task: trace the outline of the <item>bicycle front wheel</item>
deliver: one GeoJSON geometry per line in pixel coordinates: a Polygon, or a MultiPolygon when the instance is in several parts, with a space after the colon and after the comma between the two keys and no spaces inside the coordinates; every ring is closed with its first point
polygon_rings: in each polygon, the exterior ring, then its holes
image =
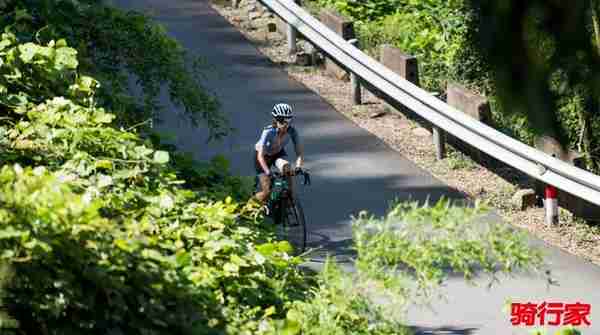
{"type": "Polygon", "coordinates": [[[278,235],[283,239],[288,241],[293,246],[293,255],[298,255],[305,251],[306,245],[307,233],[305,219],[302,207],[298,200],[293,200],[287,197],[285,197],[282,201],[280,208],[279,216],[278,235]]]}

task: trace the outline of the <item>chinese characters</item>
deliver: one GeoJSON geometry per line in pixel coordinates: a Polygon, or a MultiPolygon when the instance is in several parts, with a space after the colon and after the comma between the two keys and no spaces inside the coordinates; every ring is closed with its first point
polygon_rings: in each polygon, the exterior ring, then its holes
{"type": "Polygon", "coordinates": [[[576,326],[587,325],[591,325],[589,318],[591,310],[591,305],[577,302],[571,304],[559,302],[544,302],[539,304],[531,303],[511,303],[511,321],[512,325],[541,326],[547,325],[552,326],[562,326],[571,325],[576,326]]]}

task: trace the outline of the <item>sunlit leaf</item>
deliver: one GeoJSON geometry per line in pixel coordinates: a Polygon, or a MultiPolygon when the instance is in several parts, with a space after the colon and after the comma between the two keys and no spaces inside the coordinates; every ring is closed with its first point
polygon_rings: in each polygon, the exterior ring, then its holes
{"type": "Polygon", "coordinates": [[[163,151],[157,150],[156,152],[155,150],[153,161],[156,163],[161,164],[165,164],[169,162],[169,153],[165,151],[163,151]]]}

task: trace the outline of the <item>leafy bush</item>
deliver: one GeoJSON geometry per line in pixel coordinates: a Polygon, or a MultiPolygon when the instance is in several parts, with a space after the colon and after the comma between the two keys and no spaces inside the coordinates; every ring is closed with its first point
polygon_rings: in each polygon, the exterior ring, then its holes
{"type": "Polygon", "coordinates": [[[364,212],[353,222],[354,240],[358,253],[357,266],[368,278],[383,281],[391,288],[398,287],[404,289],[403,278],[398,273],[406,274],[411,282],[415,281],[419,290],[423,293],[427,293],[447,279],[449,273],[461,274],[469,281],[478,273],[490,274],[493,282],[498,272],[508,273],[524,269],[538,270],[543,260],[541,251],[531,249],[528,244],[526,233],[517,231],[509,225],[497,222],[491,224],[487,206],[478,202],[472,207],[463,207],[452,205],[450,201],[442,199],[432,206],[427,205],[421,206],[416,203],[397,203],[392,205],[390,211],[384,219],[378,220],[364,212]],[[376,269],[388,269],[383,272],[376,269]]]}
{"type": "Polygon", "coordinates": [[[405,4],[405,0],[374,0],[366,1],[362,0],[354,1],[352,0],[348,1],[344,0],[340,1],[332,0],[318,0],[318,5],[325,7],[336,8],[341,13],[363,22],[375,20],[395,11],[398,8],[405,4]]]}
{"type": "Polygon", "coordinates": [[[0,24],[5,27],[14,27],[20,41],[46,45],[51,41],[65,40],[78,54],[77,63],[81,71],[98,80],[102,85],[96,89],[94,98],[98,104],[110,110],[119,117],[114,121],[120,126],[140,124],[141,129],[150,130],[151,124],[148,119],[159,120],[157,116],[162,107],[158,100],[161,87],[165,86],[172,102],[182,107],[195,125],[203,120],[208,126],[210,139],[215,139],[227,135],[231,129],[229,122],[219,110],[220,106],[216,98],[202,83],[202,71],[207,69],[201,58],[189,58],[180,44],[166,34],[164,28],[151,20],[148,16],[133,11],[125,12],[104,4],[101,0],[9,0],[0,2],[0,24]],[[129,87],[134,80],[140,88],[140,98],[133,97],[129,87]]]}
{"type": "MultiPolygon", "coordinates": [[[[194,202],[192,195],[182,190],[167,195],[168,188],[164,187],[162,195],[135,199],[131,194],[103,191],[96,196],[91,195],[93,186],[81,193],[80,185],[66,184],[58,173],[50,173],[41,167],[22,169],[17,165],[13,167],[5,166],[0,173],[2,204],[0,210],[2,259],[12,265],[16,274],[8,290],[7,308],[24,329],[31,332],[47,329],[53,334],[96,332],[108,329],[126,333],[154,334],[172,332],[175,328],[178,333],[198,332],[202,333],[213,332],[217,329],[255,329],[251,322],[263,318],[263,309],[272,306],[281,308],[285,299],[301,297],[299,275],[294,273],[291,261],[285,260],[271,244],[259,244],[258,226],[244,216],[241,206],[228,200],[213,202],[194,202]],[[125,206],[121,198],[129,198],[146,204],[130,210],[131,214],[122,213],[125,206]],[[101,214],[109,210],[110,216],[101,214]]],[[[132,191],[139,193],[143,190],[135,187],[132,191]]]]}
{"type": "Polygon", "coordinates": [[[399,319],[386,313],[380,305],[365,294],[369,283],[357,283],[355,277],[343,271],[335,263],[328,259],[318,276],[317,285],[311,292],[309,300],[305,301],[295,301],[290,305],[285,324],[296,325],[293,334],[317,335],[322,334],[342,335],[347,334],[375,334],[379,335],[390,334],[403,335],[412,334],[408,327],[404,326],[399,319]]]}
{"type": "Polygon", "coordinates": [[[412,55],[418,57],[421,83],[424,88],[434,91],[445,91],[445,81],[456,74],[452,71],[456,64],[457,56],[465,46],[469,13],[463,0],[446,1],[430,0],[426,1],[402,0],[389,2],[366,1],[362,2],[348,1],[316,1],[317,5],[333,7],[340,12],[355,20],[355,26],[360,41],[361,47],[371,53],[376,53],[379,46],[384,43],[391,44],[412,55]]]}
{"type": "Polygon", "coordinates": [[[455,205],[443,199],[432,206],[406,202],[393,204],[385,217],[378,219],[363,211],[353,219],[353,242],[357,253],[356,271],[346,272],[328,258],[325,263],[307,300],[290,302],[285,319],[269,324],[269,334],[412,334],[411,330],[403,325],[404,312],[409,304],[415,302],[421,303],[448,278],[450,273],[461,275],[471,282],[476,275],[487,274],[491,277],[490,286],[496,281],[498,273],[510,273],[521,270],[538,270],[543,261],[541,251],[530,249],[525,232],[518,232],[503,223],[491,223],[485,219],[489,212],[486,205],[478,203],[468,208],[455,205]]]}
{"type": "Polygon", "coordinates": [[[110,127],[115,116],[96,104],[98,80],[78,74],[76,52],[63,40],[45,45],[19,42],[14,34],[4,33],[0,42],[2,66],[0,101],[4,102],[4,116],[0,121],[2,140],[0,182],[0,260],[15,272],[4,291],[6,308],[24,332],[55,334],[80,333],[137,333],[142,334],[177,333],[255,332],[261,319],[279,315],[285,301],[303,297],[306,283],[293,264],[297,261],[286,256],[290,244],[275,242],[256,220],[257,206],[235,202],[225,193],[247,198],[252,189],[244,178],[229,176],[227,164],[220,157],[202,166],[195,166],[183,156],[155,149],[152,142],[129,130],[110,127]],[[263,313],[270,306],[271,314],[263,313]]]}

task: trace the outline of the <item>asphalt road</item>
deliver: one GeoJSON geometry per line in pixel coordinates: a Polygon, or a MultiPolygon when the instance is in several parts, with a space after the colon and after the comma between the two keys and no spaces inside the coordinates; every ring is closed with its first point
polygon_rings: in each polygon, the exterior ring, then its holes
{"type": "MultiPolygon", "coordinates": [[[[166,121],[159,128],[176,136],[175,143],[181,150],[192,152],[197,159],[207,159],[218,153],[230,159],[234,173],[253,175],[252,152],[261,130],[270,120],[270,108],[276,103],[284,101],[293,105],[297,116],[294,122],[304,140],[308,166],[312,172],[313,185],[300,191],[309,227],[311,246],[320,246],[333,254],[342,262],[348,258],[351,239],[350,216],[366,209],[376,215],[383,215],[392,199],[424,201],[428,198],[434,201],[443,196],[459,199],[459,194],[388,147],[379,139],[354,124],[336,111],[324,100],[274,66],[231,25],[208,5],[207,0],[113,0],[112,3],[122,8],[149,11],[166,27],[169,34],[177,39],[193,54],[204,56],[214,70],[207,74],[206,82],[219,98],[236,132],[220,143],[206,144],[206,129],[192,127],[178,109],[169,104],[165,94],[162,100],[168,108],[161,117],[166,121]]],[[[592,305],[591,326],[581,328],[584,334],[600,334],[600,268],[552,247],[546,246],[548,264],[559,285],[548,286],[543,278],[524,274],[514,278],[504,278],[501,284],[488,290],[484,287],[471,288],[460,278],[450,278],[444,290],[446,300],[434,300],[433,310],[415,306],[408,311],[407,324],[412,325],[421,334],[528,334],[529,328],[511,326],[510,312],[502,310],[505,301],[541,303],[547,301],[570,303],[580,302],[592,305]]],[[[533,239],[532,244],[543,245],[540,241],[533,239]]]]}

